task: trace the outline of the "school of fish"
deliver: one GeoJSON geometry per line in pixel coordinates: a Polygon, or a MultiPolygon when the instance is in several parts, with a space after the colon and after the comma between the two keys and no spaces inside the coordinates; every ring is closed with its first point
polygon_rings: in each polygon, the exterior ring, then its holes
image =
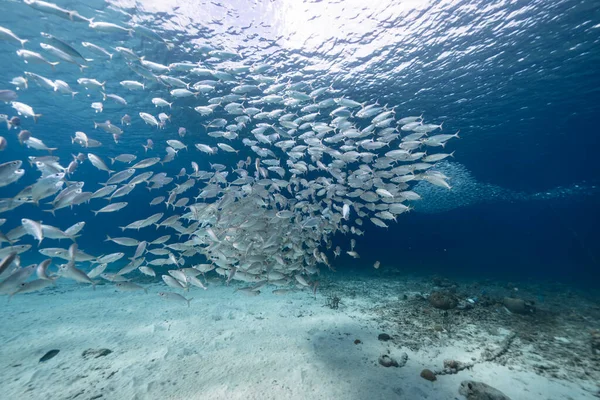
{"type": "MultiPolygon", "coordinates": [[[[38,180],[9,197],[0,198],[0,214],[22,209],[20,221],[0,218],[0,294],[11,295],[41,291],[61,278],[95,286],[101,279],[124,291],[147,290],[135,280],[143,273],[165,283],[159,297],[189,306],[188,290],[207,290],[207,273],[220,275],[225,282],[246,282],[236,290],[254,297],[267,287],[279,295],[303,289],[317,291],[319,267],[333,268],[330,260],[343,252],[358,259],[353,237],[345,250],[331,242],[334,233],[361,236],[363,224],[370,223],[383,228],[411,209],[409,203],[421,199],[410,187],[422,181],[449,189],[448,177],[431,167],[454,154],[440,152],[457,134],[442,134],[442,125],[425,123],[422,116],[399,116],[395,107],[357,102],[328,87],[314,87],[311,81],[280,80],[275,68],[266,63],[248,63],[235,51],[202,47],[197,59],[164,65],[150,60],[135,49],[118,46],[109,49],[90,42],[70,43],[41,31],[39,49],[19,36],[19,32],[0,26],[0,39],[15,45],[14,57],[3,62],[47,65],[49,75],[65,63],[77,65],[82,75],[69,83],[27,71],[11,80],[15,88],[0,90],[0,101],[15,110],[0,116],[6,122],[8,133],[0,137],[0,185],[3,194],[16,187],[25,174],[35,174],[38,180]],[[70,151],[76,153],[72,160],[61,160],[36,134],[45,117],[35,112],[36,105],[18,102],[18,93],[25,90],[50,91],[70,96],[76,101],[78,92],[87,92],[94,101],[86,100],[99,116],[108,100],[126,107],[129,90],[146,94],[148,109],[132,117],[125,113],[119,123],[94,121],[72,134],[70,151]],[[155,196],[147,202],[157,212],[119,227],[123,236],[105,239],[123,247],[123,252],[92,255],[77,247],[76,238],[84,232],[85,220],[70,226],[55,226],[27,218],[27,207],[40,207],[56,220],[73,207],[89,207],[95,215],[121,212],[129,206],[128,195],[144,184],[155,196]],[[165,143],[155,142],[154,132],[175,122],[164,111],[177,109],[182,98],[193,99],[195,106],[186,111],[199,114],[205,119],[203,134],[188,134],[189,127],[179,127],[165,143]],[[146,143],[132,154],[97,155],[102,144],[98,137],[109,135],[116,143],[126,143],[129,123],[138,117],[148,125],[146,143]],[[108,93],[107,84],[89,75],[90,64],[121,63],[139,78],[114,82],[120,93],[108,93]],[[159,170],[166,163],[176,162],[179,152],[195,152],[194,160],[173,177],[159,170]],[[85,162],[106,173],[106,182],[87,181],[76,169],[85,162]],[[26,252],[39,252],[48,259],[25,267],[20,261],[26,252]],[[10,146],[26,146],[31,154],[26,160],[10,159],[10,146]],[[140,241],[134,237],[141,229],[157,231],[154,241],[140,241]],[[127,256],[129,261],[121,270],[111,269],[111,264],[127,256]],[[70,247],[44,247],[63,239],[72,240],[70,247]],[[211,167],[206,171],[198,167],[208,159],[211,167]],[[4,231],[7,220],[17,227],[4,231]],[[22,243],[32,237],[33,244],[22,243]],[[83,132],[95,129],[92,136],[83,132]]],[[[23,0],[55,23],[73,23],[108,35],[137,36],[174,48],[151,29],[135,23],[130,26],[95,20],[45,1],[23,0]]]]}

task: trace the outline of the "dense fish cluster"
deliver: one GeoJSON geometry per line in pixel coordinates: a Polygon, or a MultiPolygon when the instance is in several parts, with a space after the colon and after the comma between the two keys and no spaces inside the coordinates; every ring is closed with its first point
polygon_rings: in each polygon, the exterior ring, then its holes
{"type": "MultiPolygon", "coordinates": [[[[169,287],[159,294],[164,299],[190,303],[181,293],[193,286],[206,290],[206,274],[213,270],[227,282],[248,282],[240,291],[255,296],[268,284],[280,293],[306,288],[316,290],[319,267],[332,267],[330,260],[344,252],[358,259],[354,236],[363,235],[363,223],[385,228],[401,214],[410,210],[409,202],[421,198],[410,187],[419,181],[449,189],[448,177],[431,167],[453,154],[437,152],[459,134],[441,134],[442,125],[424,123],[422,116],[398,116],[398,110],[388,105],[358,103],[329,87],[316,87],[308,80],[282,80],[268,63],[248,63],[234,51],[200,47],[198,59],[162,65],[147,58],[137,50],[116,45],[108,49],[92,42],[70,43],[43,31],[39,49],[6,27],[0,27],[0,37],[17,48],[11,63],[20,58],[27,64],[47,66],[49,75],[67,62],[80,68],[81,74],[68,83],[27,71],[11,80],[15,90],[0,90],[0,99],[12,107],[16,116],[2,115],[10,132],[0,139],[3,160],[0,166],[0,187],[15,188],[24,175],[36,174],[38,180],[9,197],[0,199],[0,212],[39,207],[55,216],[75,207],[89,207],[95,214],[118,213],[130,206],[128,196],[143,184],[154,194],[148,206],[157,212],[119,227],[123,236],[106,238],[123,247],[123,252],[92,256],[73,243],[82,232],[86,221],[62,228],[24,217],[16,222],[16,227],[0,234],[0,293],[11,295],[36,291],[55,283],[59,277],[95,286],[101,278],[124,290],[143,290],[135,281],[137,272],[161,279],[169,287]],[[135,91],[147,96],[147,110],[131,117],[125,113],[119,122],[92,121],[71,136],[73,159],[61,160],[35,133],[45,117],[35,112],[36,104],[19,103],[17,93],[27,90],[57,92],[74,98],[70,101],[88,101],[99,116],[108,101],[127,108],[126,92],[135,91]],[[146,144],[131,153],[104,155],[98,131],[106,131],[118,145],[127,144],[127,129],[134,117],[148,124],[146,144]],[[188,134],[186,127],[179,127],[169,140],[157,142],[155,133],[175,122],[167,113],[178,109],[203,116],[203,134],[188,134]],[[120,63],[139,78],[106,83],[91,76],[91,64],[120,63]],[[194,160],[173,177],[160,168],[176,160],[180,152],[195,152],[194,160]],[[107,173],[105,182],[91,181],[77,171],[83,162],[107,173]],[[21,254],[36,251],[49,258],[39,264],[21,266],[21,254]],[[10,160],[10,146],[27,146],[32,154],[25,160],[10,160]],[[339,232],[350,236],[349,245],[333,247],[332,236],[339,232]],[[157,239],[146,241],[135,239],[137,231],[154,229],[157,239]],[[61,238],[74,241],[70,247],[44,247],[61,238]],[[119,270],[109,266],[125,257],[130,252],[129,263],[119,270]],[[28,235],[36,241],[33,245],[19,243],[28,235]],[[156,229],[160,227],[171,231],[163,236],[156,229]],[[25,120],[32,131],[20,129],[25,120]],[[87,99],[76,94],[83,91],[89,94],[87,99]],[[211,168],[200,169],[209,159],[211,168]],[[83,133],[95,128],[93,136],[83,133]],[[194,266],[192,260],[204,260],[194,266]]],[[[112,35],[138,36],[173,47],[155,32],[141,25],[126,26],[89,19],[45,1],[24,0],[27,5],[48,15],[51,21],[75,24],[112,35]]]]}

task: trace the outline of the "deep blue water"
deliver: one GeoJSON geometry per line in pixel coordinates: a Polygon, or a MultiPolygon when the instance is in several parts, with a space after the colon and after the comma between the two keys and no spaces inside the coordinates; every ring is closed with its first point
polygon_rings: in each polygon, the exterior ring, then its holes
{"type": "MultiPolygon", "coordinates": [[[[204,133],[203,118],[193,111],[194,100],[178,100],[166,130],[152,129],[137,117],[138,111],[156,112],[147,93],[127,92],[120,87],[118,81],[138,78],[116,53],[110,64],[85,51],[78,43],[86,40],[109,49],[124,45],[158,63],[202,60],[200,45],[237,50],[245,63],[265,62],[275,66],[281,81],[310,81],[315,87],[332,85],[340,93],[357,101],[396,105],[399,115],[424,115],[429,122],[444,123],[444,133],[460,131],[461,139],[448,144],[448,150],[457,152],[451,161],[470,173],[468,185],[455,193],[450,206],[442,193],[422,200],[424,209],[403,215],[387,230],[368,225],[356,244],[362,260],[356,262],[345,256],[337,261],[339,271],[346,264],[370,269],[377,258],[387,267],[447,274],[566,280],[577,284],[596,285],[599,279],[600,241],[599,180],[600,51],[600,3],[592,1],[468,1],[420,2],[308,1],[248,2],[58,1],[59,6],[78,11],[81,15],[122,24],[141,23],[175,44],[173,51],[159,43],[137,36],[98,33],[83,25],[42,13],[16,1],[0,1],[0,25],[31,41],[25,47],[39,52],[40,31],[47,32],[72,44],[87,57],[97,59],[83,75],[76,66],[62,63],[53,71],[46,65],[27,65],[14,53],[18,46],[0,41],[1,66],[0,89],[10,89],[10,79],[27,71],[66,81],[80,93],[73,99],[31,85],[28,91],[19,91],[19,99],[43,115],[38,124],[22,118],[22,126],[57,150],[62,162],[83,149],[71,144],[69,137],[80,129],[105,145],[92,151],[108,161],[108,155],[130,152],[143,159],[142,143],[150,136],[156,144],[154,154],[164,155],[164,139],[176,137],[179,126],[187,128],[190,152],[181,151],[175,162],[160,168],[172,176],[194,159],[205,170],[214,160],[192,148],[204,133]],[[107,92],[123,95],[130,104],[124,109],[107,100],[103,114],[95,114],[89,103],[102,100],[97,92],[87,93],[75,83],[80,75],[105,81],[107,92]],[[122,143],[116,145],[107,134],[93,129],[93,121],[118,120],[126,113],[132,116],[132,125],[126,128],[122,143]]],[[[96,255],[122,249],[102,241],[106,235],[119,236],[117,227],[160,211],[145,205],[156,195],[139,186],[127,200],[135,206],[122,213],[94,218],[90,210],[106,205],[104,200],[58,212],[56,220],[30,204],[0,215],[12,229],[23,216],[65,228],[81,219],[88,222],[78,242],[81,248],[96,255]]],[[[17,145],[16,132],[0,130],[10,144],[0,156],[0,162],[30,156],[33,151],[17,145]]],[[[84,162],[73,177],[92,183],[106,180],[107,174],[84,162]]],[[[10,197],[37,178],[35,171],[26,165],[27,175],[17,184],[0,189],[0,198],[10,197]]],[[[0,113],[15,115],[9,104],[1,104],[0,113]]],[[[349,241],[341,235],[335,241],[349,241]]],[[[150,84],[149,90],[161,89],[150,84]]]]}

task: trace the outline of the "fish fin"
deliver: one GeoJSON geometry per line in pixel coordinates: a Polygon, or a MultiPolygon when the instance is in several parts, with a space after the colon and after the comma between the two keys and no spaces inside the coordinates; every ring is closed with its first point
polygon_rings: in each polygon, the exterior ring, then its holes
{"type": "Polygon", "coordinates": [[[52,213],[53,216],[55,216],[55,211],[57,210],[53,209],[49,209],[51,210],[43,210],[41,211],[48,212],[52,213]]]}

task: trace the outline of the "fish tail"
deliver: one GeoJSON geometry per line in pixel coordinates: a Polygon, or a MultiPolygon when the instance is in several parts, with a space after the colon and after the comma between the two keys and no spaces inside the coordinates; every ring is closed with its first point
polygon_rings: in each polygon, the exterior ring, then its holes
{"type": "Polygon", "coordinates": [[[44,114],[34,114],[33,119],[34,119],[34,123],[37,123],[38,118],[42,116],[44,114]]]}
{"type": "Polygon", "coordinates": [[[189,309],[190,306],[190,302],[194,299],[192,298],[188,299],[186,299],[186,301],[189,309]]]}
{"type": "Polygon", "coordinates": [[[106,101],[106,97],[107,99],[106,94],[104,91],[101,92],[103,96],[103,101],[106,101]]]}
{"type": "Polygon", "coordinates": [[[76,94],[80,93],[78,92],[72,92],[71,95],[72,93],[72,98],[74,98],[76,94]]]}
{"type": "Polygon", "coordinates": [[[105,236],[108,237],[103,241],[107,242],[105,241],[110,241],[113,239],[108,235],[105,236]]]}
{"type": "Polygon", "coordinates": [[[20,41],[23,48],[24,48],[25,43],[29,41],[26,39],[21,39],[20,41]]]}

